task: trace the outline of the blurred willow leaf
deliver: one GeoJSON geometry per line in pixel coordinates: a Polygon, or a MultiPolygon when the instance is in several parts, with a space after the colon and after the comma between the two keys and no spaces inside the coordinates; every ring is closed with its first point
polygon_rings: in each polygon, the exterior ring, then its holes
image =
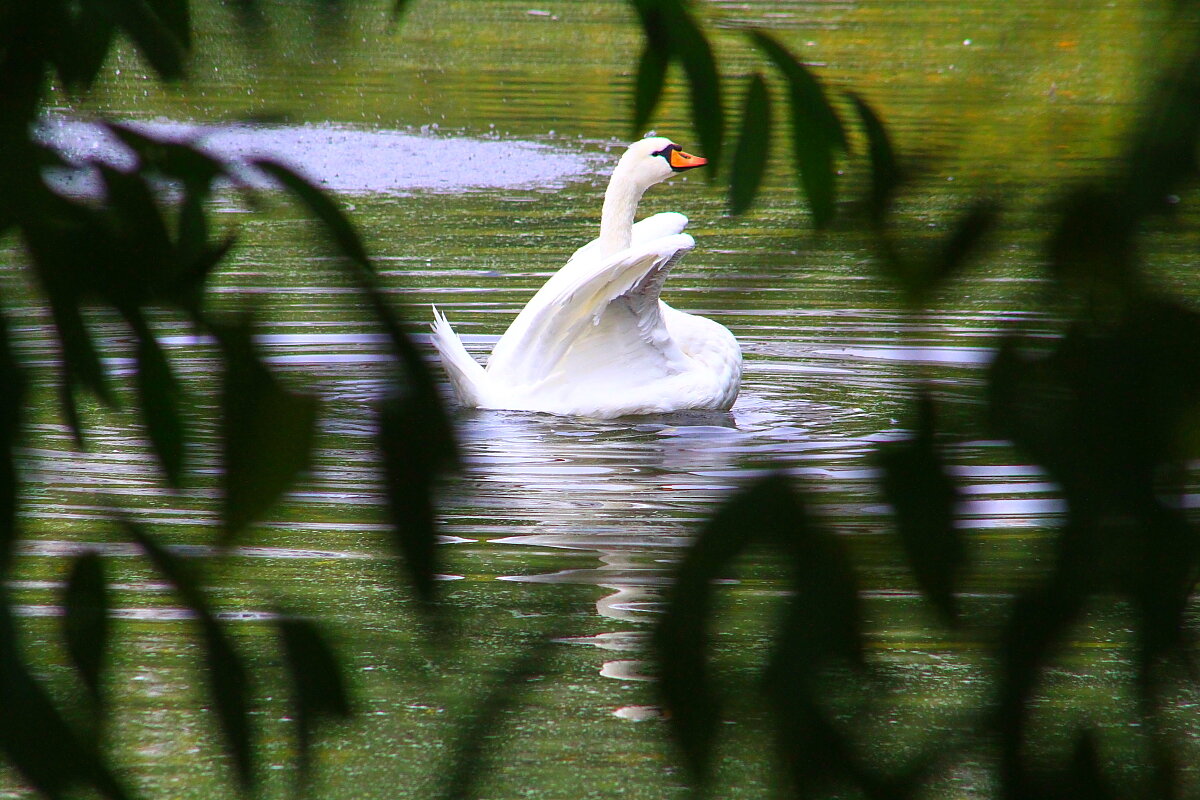
{"type": "Polygon", "coordinates": [[[253,750],[249,694],[249,676],[241,658],[220,622],[211,609],[204,591],[189,565],[161,545],[154,536],[132,521],[123,518],[123,527],[138,544],[159,573],[173,586],[180,600],[196,617],[205,658],[205,670],[217,716],[241,786],[247,788],[254,784],[253,750]]]}
{"type": "Polygon", "coordinates": [[[189,7],[189,0],[145,0],[165,26],[182,45],[185,51],[191,47],[192,41],[192,34],[189,7]]]}
{"type": "Polygon", "coordinates": [[[658,690],[672,735],[680,746],[686,764],[695,781],[702,786],[707,781],[720,715],[719,696],[711,675],[708,658],[710,618],[713,612],[713,581],[727,574],[735,558],[748,547],[756,533],[753,522],[759,490],[756,486],[738,493],[706,522],[673,575],[665,600],[665,610],[653,633],[653,651],[659,670],[658,690]]]}
{"type": "Polygon", "coordinates": [[[949,622],[955,622],[958,611],[955,592],[966,554],[962,537],[954,525],[955,506],[958,500],[958,492],[947,471],[942,454],[935,443],[936,420],[932,398],[924,390],[917,398],[917,426],[913,435],[903,440],[886,443],[879,448],[877,458],[882,470],[882,489],[885,499],[893,508],[896,527],[915,578],[923,593],[949,622]]]}
{"type": "MultiPolygon", "coordinates": [[[[1200,134],[1200,41],[1193,33],[1188,52],[1170,62],[1156,93],[1151,96],[1149,106],[1139,117],[1125,157],[1124,173],[1117,191],[1136,219],[1148,212],[1165,210],[1170,207],[1169,197],[1180,190],[1185,183],[1195,181],[1200,171],[1197,150],[1200,134]]],[[[1195,24],[1194,2],[1191,24],[1195,24]]]]}
{"type": "Polygon", "coordinates": [[[112,18],[105,12],[101,2],[83,2],[72,8],[67,3],[53,2],[44,4],[49,16],[54,20],[53,24],[60,33],[54,58],[59,75],[66,86],[71,89],[90,87],[107,57],[114,38],[115,28],[112,18]]]}
{"type": "Polygon", "coordinates": [[[27,390],[27,376],[13,353],[7,317],[0,313],[0,576],[7,574],[15,553],[15,546],[19,537],[18,527],[19,481],[16,450],[20,440],[22,428],[22,416],[27,390]]]}
{"type": "Polygon", "coordinates": [[[108,587],[101,557],[96,552],[87,552],[75,559],[69,574],[63,598],[63,629],[68,655],[94,698],[100,698],[102,668],[110,632],[108,587]]]}
{"type": "Polygon", "coordinates": [[[1056,226],[1045,242],[1049,266],[1058,288],[1098,302],[1099,308],[1119,308],[1140,293],[1136,236],[1140,223],[1139,211],[1128,203],[1129,198],[1107,187],[1086,185],[1074,189],[1059,199],[1055,216],[1056,226]]]}
{"type": "Polygon", "coordinates": [[[222,179],[238,184],[238,179],[225,164],[194,146],[179,142],[158,139],[121,124],[109,123],[106,127],[138,156],[141,169],[183,184],[183,198],[178,204],[178,225],[172,260],[167,262],[168,272],[160,277],[162,300],[175,304],[195,316],[199,315],[203,300],[204,286],[213,268],[224,258],[234,241],[232,236],[214,244],[210,242],[210,227],[206,205],[217,181],[222,179]]]}
{"type": "Polygon", "coordinates": [[[473,712],[460,727],[458,735],[450,748],[450,764],[443,770],[444,786],[435,796],[440,800],[466,800],[487,795],[480,792],[480,782],[489,766],[489,756],[505,727],[506,717],[519,703],[523,694],[529,691],[532,681],[545,672],[557,649],[555,637],[543,636],[526,646],[497,680],[493,681],[486,694],[472,703],[473,712]]]}
{"type": "Polygon", "coordinates": [[[835,664],[859,667],[864,663],[861,614],[856,576],[840,541],[811,518],[801,494],[793,490],[786,476],[780,474],[762,481],[755,500],[757,506],[751,518],[768,539],[787,559],[791,567],[791,589],[767,669],[769,674],[786,677],[791,683],[790,691],[821,669],[835,664]]]}
{"type": "Polygon", "coordinates": [[[435,482],[453,454],[444,453],[447,442],[440,433],[438,421],[429,419],[441,410],[431,408],[412,392],[390,394],[381,404],[378,429],[378,443],[383,463],[388,506],[396,548],[402,557],[414,589],[427,608],[434,601],[437,570],[437,536],[434,498],[435,482]]]}
{"type": "Polygon", "coordinates": [[[810,204],[817,229],[827,227],[835,216],[836,208],[835,152],[847,150],[847,139],[841,122],[820,84],[807,68],[792,56],[790,52],[772,36],[762,31],[755,31],[752,36],[757,45],[775,65],[788,85],[791,110],[793,149],[801,185],[810,204]]]}
{"type": "Polygon", "coordinates": [[[1116,800],[1120,795],[1113,789],[1105,775],[1105,760],[1101,754],[1095,729],[1088,728],[1078,732],[1068,775],[1062,785],[1051,787],[1045,796],[1054,796],[1068,800],[1075,798],[1082,800],[1116,800]]]}
{"type": "Polygon", "coordinates": [[[252,159],[251,164],[275,179],[286,189],[307,206],[310,211],[325,227],[341,254],[348,258],[357,266],[368,272],[375,272],[360,238],[350,222],[331,197],[286,165],[272,159],[252,159]]]}
{"type": "Polygon", "coordinates": [[[647,30],[648,41],[643,49],[639,63],[635,87],[634,116],[632,138],[638,138],[642,136],[660,101],[663,92],[669,61],[665,45],[653,38],[647,30]]]}
{"type": "MultiPolygon", "coordinates": [[[[25,242],[33,261],[36,274],[46,295],[62,353],[63,395],[69,408],[67,416],[74,416],[74,398],[66,398],[76,386],[84,386],[111,407],[115,400],[108,383],[108,375],[81,312],[82,292],[94,279],[82,271],[80,253],[91,253],[95,259],[107,259],[112,250],[107,232],[86,211],[78,210],[56,217],[31,221],[23,226],[25,242]]],[[[72,424],[77,440],[82,441],[82,429],[76,424],[72,424]]],[[[89,269],[95,269],[94,261],[87,265],[89,269]]]]}
{"type": "Polygon", "coordinates": [[[130,797],[97,750],[93,742],[83,737],[66,719],[43,686],[30,672],[16,635],[10,601],[6,593],[0,593],[0,710],[0,750],[29,786],[47,798],[77,797],[76,787],[89,786],[109,800],[123,800],[130,797]]]}
{"type": "Polygon", "coordinates": [[[634,124],[638,132],[651,115],[661,95],[661,85],[666,73],[666,64],[677,59],[687,75],[693,123],[706,157],[714,169],[718,166],[724,138],[724,109],[722,104],[720,78],[710,43],[682,0],[629,0],[637,13],[647,40],[640,64],[635,97],[634,124]],[[660,85],[657,89],[648,83],[657,76],[660,85]]]}
{"type": "Polygon", "coordinates": [[[681,6],[672,33],[673,48],[681,60],[688,79],[693,124],[715,174],[722,156],[725,124],[721,93],[720,78],[710,43],[691,15],[681,6]]]}
{"type": "Polygon", "coordinates": [[[710,676],[707,655],[714,580],[727,575],[735,558],[754,542],[766,544],[784,554],[792,569],[791,594],[767,672],[777,684],[786,675],[790,691],[801,691],[805,675],[833,661],[861,662],[862,650],[856,581],[838,542],[811,522],[799,495],[792,488],[786,476],[773,473],[741,491],[719,509],[704,526],[678,568],[667,594],[665,611],[653,634],[653,646],[660,672],[659,689],[673,734],[681,747],[688,769],[701,785],[707,778],[720,713],[718,693],[710,676]]]}
{"type": "Polygon", "coordinates": [[[351,712],[349,695],[337,656],[316,625],[310,620],[281,616],[276,624],[280,637],[292,691],[294,714],[297,725],[301,771],[307,774],[311,766],[311,744],[316,725],[326,717],[347,718],[351,712]]]}
{"type": "Polygon", "coordinates": [[[259,160],[252,163],[279,181],[309,209],[330,235],[339,253],[355,265],[355,277],[392,344],[393,352],[403,368],[404,393],[383,402],[379,443],[388,477],[389,496],[399,549],[407,556],[419,596],[432,600],[432,559],[425,554],[424,535],[433,536],[432,483],[439,472],[457,467],[458,450],[453,428],[426,361],[391,309],[378,285],[377,273],[356,230],[331,197],[283,164],[268,160],[259,160]],[[420,430],[408,430],[409,425],[418,426],[420,430]]]}
{"type": "Polygon", "coordinates": [[[165,177],[180,181],[186,186],[196,189],[210,187],[217,178],[224,177],[233,180],[233,176],[222,162],[195,146],[177,141],[161,139],[142,132],[126,124],[108,122],[103,125],[124,144],[136,153],[142,168],[160,173],[165,177]]]}
{"type": "Polygon", "coordinates": [[[746,94],[742,117],[742,123],[734,156],[730,178],[729,206],[734,214],[742,214],[751,207],[759,190],[769,158],[772,124],[770,94],[765,80],[761,74],[755,73],[751,78],[746,94]]]}
{"type": "Polygon", "coordinates": [[[171,27],[178,24],[178,19],[172,17],[170,6],[179,4],[183,0],[156,0],[153,4],[147,0],[110,0],[106,6],[116,23],[123,28],[153,69],[165,80],[169,81],[181,79],[184,75],[184,63],[188,42],[187,33],[182,37],[171,27]],[[168,13],[167,19],[163,17],[155,6],[165,6],[168,13]]]}
{"type": "Polygon", "coordinates": [[[144,175],[124,172],[101,164],[97,164],[106,192],[107,207],[102,218],[109,230],[110,247],[100,266],[104,271],[95,276],[92,283],[96,290],[127,317],[160,292],[164,280],[174,262],[174,250],[167,224],[144,175]]]}
{"type": "Polygon", "coordinates": [[[878,225],[882,224],[902,179],[900,168],[886,127],[872,108],[859,94],[847,92],[858,114],[868,141],[868,151],[871,167],[871,196],[869,205],[873,221],[878,225]]]}
{"type": "Polygon", "coordinates": [[[282,385],[263,363],[253,342],[252,323],[247,319],[235,325],[215,327],[225,360],[225,373],[222,391],[222,432],[225,539],[231,540],[275,504],[300,472],[308,467],[312,454],[319,404],[314,396],[293,392],[282,385]]]}
{"type": "Polygon", "coordinates": [[[183,478],[186,435],[180,410],[181,389],[170,365],[153,332],[143,324],[137,332],[137,363],[136,384],[144,423],[153,449],[171,485],[179,487],[183,478]]]}
{"type": "Polygon", "coordinates": [[[937,255],[934,259],[921,291],[926,295],[940,287],[945,281],[957,274],[976,253],[997,224],[999,217],[999,208],[993,201],[976,199],[959,219],[937,255]]]}
{"type": "Polygon", "coordinates": [[[433,382],[424,369],[424,360],[409,337],[405,334],[392,310],[387,304],[377,284],[377,273],[354,226],[338,206],[334,199],[287,166],[275,161],[263,159],[251,163],[274,178],[305,205],[328,233],[339,254],[350,261],[356,269],[355,277],[370,302],[378,320],[384,327],[392,343],[394,352],[404,366],[408,377],[420,384],[421,390],[433,392],[433,382]]]}

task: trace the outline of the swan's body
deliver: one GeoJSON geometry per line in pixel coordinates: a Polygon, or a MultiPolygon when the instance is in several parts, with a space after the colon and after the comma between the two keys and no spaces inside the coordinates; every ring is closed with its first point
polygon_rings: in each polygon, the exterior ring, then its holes
{"type": "Polygon", "coordinates": [[[742,353],[733,335],[722,324],[674,309],[658,298],[670,269],[694,244],[692,237],[682,232],[688,221],[681,213],[660,213],[633,224],[637,204],[645,190],[681,170],[704,164],[705,160],[687,155],[667,139],[649,138],[633,144],[617,165],[606,193],[599,237],[583,247],[535,294],[494,347],[485,369],[470,356],[444,316],[434,308],[433,341],[460,402],[469,407],[536,411],[601,418],[685,410],[728,410],[739,393],[742,353]]]}

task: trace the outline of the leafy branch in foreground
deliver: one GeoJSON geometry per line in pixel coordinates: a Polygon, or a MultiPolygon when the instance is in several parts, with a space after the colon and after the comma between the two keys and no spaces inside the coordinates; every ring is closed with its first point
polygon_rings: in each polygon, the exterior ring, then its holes
{"type": "MultiPolygon", "coordinates": [[[[683,0],[629,0],[638,15],[646,39],[636,75],[632,116],[634,135],[639,135],[653,116],[664,92],[669,64],[677,61],[683,66],[691,102],[691,120],[706,155],[713,154],[714,166],[724,160],[725,124],[723,80],[710,43],[683,0]]],[[[832,224],[837,212],[837,157],[849,151],[848,133],[828,93],[811,69],[794,56],[776,37],[763,31],[751,31],[748,36],[786,90],[791,130],[792,158],[798,184],[808,203],[816,229],[826,229],[832,224]]],[[[729,205],[732,212],[739,215],[751,209],[760,189],[776,127],[769,82],[761,71],[749,75],[728,179],[729,205]]],[[[857,112],[868,140],[872,186],[870,205],[873,214],[880,217],[901,179],[885,130],[877,115],[860,95],[849,93],[848,97],[857,112]]]]}
{"type": "MultiPolygon", "coordinates": [[[[126,394],[111,357],[121,347],[95,320],[120,321],[128,333],[136,370],[132,385],[136,414],[167,484],[185,490],[197,479],[190,457],[197,444],[187,396],[204,390],[179,376],[160,323],[184,324],[215,342],[223,381],[215,418],[221,456],[219,526],[213,542],[226,548],[244,540],[309,467],[322,407],[315,396],[281,381],[260,351],[253,316],[217,314],[208,304],[208,284],[235,244],[233,233],[222,234],[210,208],[213,196],[232,187],[248,192],[238,179],[238,169],[186,142],[170,141],[117,124],[106,127],[132,157],[132,166],[118,167],[96,157],[75,165],[33,133],[53,74],[72,92],[89,88],[118,37],[125,36],[162,80],[180,79],[193,40],[187,0],[145,3],[49,1],[6,5],[0,42],[0,235],[16,234],[49,315],[60,358],[56,367],[23,367],[13,352],[5,313],[0,312],[0,578],[10,576],[23,533],[17,511],[21,491],[18,448],[25,439],[27,384],[58,382],[58,413],[83,448],[92,425],[81,399],[89,396],[114,409],[126,394]],[[96,177],[93,194],[65,194],[50,182],[49,170],[84,169],[96,177]]],[[[0,595],[0,751],[36,790],[53,798],[84,784],[109,797],[127,796],[104,754],[107,658],[114,634],[109,618],[110,579],[101,555],[87,552],[75,559],[64,595],[63,633],[69,656],[91,699],[91,722],[80,727],[31,671],[15,637],[8,593],[0,595]]],[[[432,606],[436,554],[432,494],[435,478],[458,462],[454,433],[423,358],[385,300],[357,232],[329,196],[281,165],[263,161],[256,164],[304,203],[341,253],[394,349],[397,397],[388,401],[379,454],[389,473],[397,542],[419,596],[432,606]]],[[[211,606],[198,578],[201,568],[180,558],[151,530],[127,521],[116,508],[110,515],[170,584],[195,618],[212,700],[240,788],[249,791],[257,785],[257,735],[253,727],[253,672],[224,619],[211,606]]],[[[312,622],[287,615],[278,619],[278,644],[291,680],[301,775],[309,775],[312,735],[321,719],[344,716],[351,708],[338,657],[312,622]]]]}
{"type": "MultiPolygon", "coordinates": [[[[972,544],[960,528],[959,494],[943,454],[964,436],[939,415],[931,382],[919,379],[914,431],[877,449],[882,494],[891,507],[899,545],[908,556],[913,583],[957,635],[992,643],[983,668],[991,702],[965,718],[948,709],[937,723],[954,732],[913,749],[893,772],[881,769],[881,760],[895,765],[887,732],[849,724],[859,709],[812,692],[813,641],[828,655],[848,653],[839,639],[810,621],[777,630],[763,684],[777,750],[796,797],[822,796],[832,785],[872,797],[911,797],[961,758],[987,770],[1003,798],[1182,797],[1195,789],[1180,757],[1179,693],[1195,693],[1193,596],[1200,571],[1200,534],[1188,496],[1200,447],[1200,311],[1156,285],[1139,255],[1141,232],[1155,215],[1194,201],[1200,170],[1200,8],[1180,4],[1178,52],[1167,50],[1161,86],[1142,109],[1113,175],[1070,188],[1048,215],[1045,264],[1060,331],[1052,338],[1011,329],[998,336],[973,428],[987,431],[1045,471],[1066,502],[1062,525],[1048,532],[1049,566],[1027,585],[1017,587],[1003,614],[966,615],[966,562],[972,544]],[[1127,623],[1133,638],[1127,652],[1134,671],[1128,708],[1134,733],[1071,718],[1052,735],[1072,746],[1043,748],[1050,722],[1039,711],[1054,690],[1047,681],[1085,622],[1095,624],[1097,608],[1111,612],[1119,629],[1098,634],[1119,639],[1127,623]],[[1120,772],[1105,762],[1113,746],[1124,754],[1120,772]],[[949,736],[961,744],[948,750],[941,741],[949,736]]],[[[798,548],[811,539],[811,522],[783,479],[776,476],[743,489],[706,524],[680,566],[655,638],[664,704],[671,713],[671,729],[697,786],[712,789],[711,759],[720,725],[719,687],[709,672],[713,582],[750,541],[767,540],[798,548]]],[[[920,256],[902,255],[888,227],[903,174],[886,128],[870,107],[853,94],[851,100],[866,132],[873,176],[870,207],[881,271],[895,282],[913,311],[925,309],[987,242],[998,223],[1000,208],[986,199],[970,204],[943,243],[920,256]]],[[[752,34],[789,83],[794,110],[807,105],[807,119],[794,122],[793,134],[806,133],[800,178],[819,226],[831,218],[834,196],[825,165],[845,140],[806,70],[770,37],[752,34]]],[[[806,593],[814,592],[847,636],[864,624],[839,581],[820,590],[821,581],[845,572],[834,564],[788,584],[802,619],[806,593]]],[[[747,94],[747,108],[760,118],[770,114],[757,76],[747,94]]],[[[742,142],[770,138],[762,120],[741,120],[742,142]]],[[[872,682],[845,672],[838,677],[871,699],[872,682]]],[[[737,208],[749,206],[753,176],[732,195],[737,208]]],[[[1088,674],[1086,662],[1070,668],[1088,674]]]]}

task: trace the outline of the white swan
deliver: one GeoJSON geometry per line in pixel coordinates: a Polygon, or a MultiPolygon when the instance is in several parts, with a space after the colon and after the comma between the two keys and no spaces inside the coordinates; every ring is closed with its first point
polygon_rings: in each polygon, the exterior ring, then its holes
{"type": "Polygon", "coordinates": [[[741,379],[741,350],[729,329],[711,320],[674,309],[658,299],[669,270],[695,244],[692,237],[682,232],[688,218],[673,212],[658,213],[634,225],[635,210],[644,191],[678,172],[704,165],[707,160],[688,154],[668,139],[653,136],[632,144],[617,163],[605,195],[599,237],[577,250],[568,262],[534,295],[493,348],[486,369],[471,357],[443,314],[434,307],[433,341],[459,400],[468,407],[534,411],[601,418],[685,410],[728,410],[736,399],[741,379]]]}

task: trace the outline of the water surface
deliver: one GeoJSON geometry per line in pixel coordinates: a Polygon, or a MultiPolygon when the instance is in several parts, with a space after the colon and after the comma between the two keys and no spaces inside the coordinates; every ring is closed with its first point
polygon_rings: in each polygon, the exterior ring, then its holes
{"type": "MultiPolygon", "coordinates": [[[[460,645],[449,652],[429,649],[387,549],[380,479],[370,445],[374,403],[389,387],[386,345],[345,276],[308,237],[301,210],[273,199],[254,213],[232,192],[216,201],[239,243],[212,290],[217,307],[253,310],[268,325],[261,344],[283,378],[324,398],[321,446],[310,474],[243,547],[215,557],[214,348],[177,318],[155,319],[193,402],[196,475],[182,492],[166,489],[130,412],[87,407],[94,429],[83,452],[55,416],[40,411],[25,456],[28,542],[16,591],[52,674],[65,670],[50,641],[67,556],[95,546],[117,564],[121,643],[113,668],[124,716],[114,732],[116,751],[149,796],[204,797],[231,791],[194,672],[196,653],[174,599],[104,521],[115,505],[214,569],[214,601],[239,627],[247,651],[268,652],[266,620],[282,606],[321,617],[346,648],[360,713],[319,747],[319,796],[428,796],[455,731],[514,653],[539,636],[556,639],[554,663],[507,725],[491,786],[495,797],[678,796],[683,784],[657,720],[642,650],[673,564],[704,518],[737,487],[772,470],[787,471],[855,557],[874,659],[900,687],[890,697],[898,731],[938,730],[983,699],[986,650],[935,625],[902,563],[876,483],[876,446],[904,434],[915,385],[929,386],[965,434],[949,451],[964,497],[959,516],[973,562],[963,602],[983,618],[1041,569],[1047,533],[1062,520],[1058,488],[981,424],[980,387],[998,332],[1015,327],[1049,339],[1058,331],[1039,269],[1040,209],[1058,186],[1105,170],[1143,80],[1135,62],[1161,23],[1160,5],[1124,2],[1084,11],[1074,3],[713,3],[702,10],[732,71],[761,68],[742,31],[771,28],[836,88],[854,88],[876,104],[921,175],[899,204],[897,228],[912,249],[934,245],[969,198],[995,196],[1008,210],[994,247],[940,298],[936,315],[909,311],[878,268],[848,203],[845,225],[814,235],[780,141],[762,202],[744,218],[727,215],[721,185],[692,173],[649,192],[643,211],[684,210],[698,244],[666,284],[669,303],[723,322],[739,337],[746,359],[743,392],[730,413],[598,421],[513,412],[458,411],[466,467],[442,487],[446,591],[460,645]]],[[[220,4],[200,4],[201,48],[191,82],[163,90],[123,51],[91,98],[52,109],[46,129],[80,158],[121,158],[90,116],[99,112],[157,133],[200,141],[225,157],[280,157],[342,195],[364,234],[390,296],[425,346],[431,302],[443,309],[480,359],[531,294],[596,228],[606,173],[628,135],[629,88],[640,40],[625,4],[590,0],[533,7],[517,2],[415,2],[403,27],[389,27],[385,10],[361,10],[315,29],[291,7],[270,8],[268,27],[247,38],[220,4]]],[[[765,554],[738,566],[718,643],[733,666],[762,658],[767,613],[779,599],[778,571],[765,554]]],[[[1111,640],[1112,657],[1090,672],[1056,674],[1056,685],[1115,730],[1127,726],[1128,668],[1111,640]]],[[[291,730],[279,677],[266,657],[258,694],[270,796],[286,794],[291,730]]],[[[47,316],[10,268],[4,272],[5,304],[23,310],[14,338],[31,366],[53,364],[47,316]]],[[[720,761],[742,797],[767,796],[769,779],[754,725],[740,722],[720,761]]],[[[1146,248],[1185,297],[1198,294],[1180,238],[1146,248]]],[[[92,321],[114,346],[113,374],[130,375],[129,333],[102,311],[92,321]]],[[[656,129],[688,143],[683,91],[672,82],[656,129]]],[[[964,767],[937,783],[945,796],[986,796],[981,776],[964,767]]],[[[860,161],[847,161],[842,183],[847,198],[866,190],[860,161]]]]}

